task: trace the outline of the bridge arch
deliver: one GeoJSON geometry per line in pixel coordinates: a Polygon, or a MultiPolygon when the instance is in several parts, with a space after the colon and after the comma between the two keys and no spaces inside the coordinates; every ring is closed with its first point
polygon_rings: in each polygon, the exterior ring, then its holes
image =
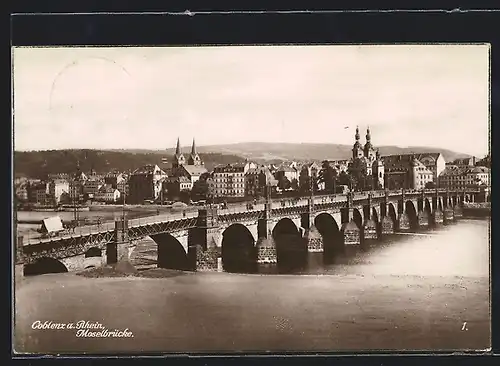
{"type": "Polygon", "coordinates": [[[424,199],[422,198],[418,198],[417,201],[417,208],[416,206],[417,212],[420,212],[424,211],[424,199]]]}
{"type": "Polygon", "coordinates": [[[160,268],[183,270],[190,270],[192,266],[189,261],[187,253],[184,247],[177,238],[168,233],[162,233],[149,236],[157,245],[157,267],[160,268]]]}
{"type": "Polygon", "coordinates": [[[83,265],[84,269],[99,267],[103,264],[102,249],[98,247],[90,247],[84,254],[84,258],[83,265]]]}
{"type": "Polygon", "coordinates": [[[440,210],[438,211],[444,212],[443,203],[443,199],[442,197],[438,197],[437,204],[437,208],[440,210]]]}
{"type": "Polygon", "coordinates": [[[338,253],[342,252],[343,248],[343,244],[341,232],[338,224],[335,219],[331,214],[327,213],[321,213],[315,217],[314,224],[320,234],[321,234],[323,241],[324,260],[328,262],[334,256],[338,253]]]}
{"type": "Polygon", "coordinates": [[[255,239],[252,234],[246,226],[240,223],[236,223],[229,226],[222,234],[222,259],[223,269],[228,272],[253,272],[256,264],[256,260],[255,239]]]}
{"type": "Polygon", "coordinates": [[[394,224],[395,223],[397,222],[397,213],[395,206],[393,202],[390,202],[388,205],[388,209],[387,216],[391,218],[394,224]]]}
{"type": "Polygon", "coordinates": [[[407,200],[405,204],[405,212],[408,217],[411,229],[416,229],[418,226],[418,213],[413,201],[411,200],[407,200]]]}
{"type": "Polygon", "coordinates": [[[276,245],[276,249],[278,269],[281,272],[286,272],[293,269],[299,268],[304,266],[307,260],[307,245],[296,225],[290,218],[282,218],[277,222],[272,231],[272,236],[276,245]]]}
{"type": "Polygon", "coordinates": [[[425,198],[424,203],[424,208],[423,210],[429,215],[433,214],[432,213],[432,209],[431,204],[428,198],[425,198]]]}
{"type": "Polygon", "coordinates": [[[96,247],[90,247],[85,253],[84,257],[86,258],[97,257],[101,257],[102,255],[102,251],[100,248],[96,247]]]}
{"type": "Polygon", "coordinates": [[[360,231],[362,230],[363,224],[363,218],[361,213],[359,209],[355,208],[353,210],[353,220],[354,222],[357,226],[360,231]]]}
{"type": "Polygon", "coordinates": [[[380,222],[379,217],[379,215],[377,211],[376,207],[373,207],[372,210],[371,216],[373,221],[377,224],[381,223],[380,222]]]}
{"type": "Polygon", "coordinates": [[[24,265],[23,271],[25,276],[29,276],[45,274],[54,273],[63,273],[68,272],[67,267],[60,261],[56,259],[48,257],[43,257],[38,259],[34,262],[29,264],[24,265]]]}

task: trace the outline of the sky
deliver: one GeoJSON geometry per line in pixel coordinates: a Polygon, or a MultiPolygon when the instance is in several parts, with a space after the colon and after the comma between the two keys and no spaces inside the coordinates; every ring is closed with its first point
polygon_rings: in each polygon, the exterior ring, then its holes
{"type": "Polygon", "coordinates": [[[242,142],[276,142],[353,144],[356,125],[360,128],[363,144],[366,127],[370,127],[373,145],[418,146],[438,147],[482,157],[489,151],[489,45],[398,45],[376,46],[339,45],[319,46],[299,46],[153,47],[108,47],[13,48],[14,150],[39,150],[81,148],[112,149],[165,149],[174,147],[178,136],[185,147],[195,138],[198,146],[242,142]]]}

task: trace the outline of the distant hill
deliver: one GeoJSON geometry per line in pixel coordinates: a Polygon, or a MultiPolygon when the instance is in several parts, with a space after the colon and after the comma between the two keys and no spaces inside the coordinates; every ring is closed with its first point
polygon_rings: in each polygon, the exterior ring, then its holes
{"type": "MultiPolygon", "coordinates": [[[[47,174],[56,173],[68,173],[75,172],[77,163],[79,160],[81,170],[86,171],[93,169],[98,172],[106,172],[114,170],[123,171],[133,170],[147,164],[156,164],[163,168],[169,168],[175,149],[159,150],[133,149],[111,150],[81,150],[54,150],[21,152],[17,151],[14,154],[14,170],[16,176],[42,177],[47,174]],[[167,158],[167,163],[162,162],[163,158],[167,158]]],[[[198,151],[207,168],[211,170],[215,165],[242,162],[245,158],[261,163],[278,163],[282,161],[291,160],[299,161],[333,159],[349,159],[351,155],[351,145],[296,143],[251,143],[199,146],[198,151]]],[[[379,147],[381,155],[399,154],[404,153],[438,152],[442,153],[446,161],[451,161],[457,158],[469,157],[469,155],[438,148],[383,146],[379,147]]],[[[187,154],[190,148],[185,148],[183,152],[187,154]]]]}
{"type": "MultiPolygon", "coordinates": [[[[198,152],[203,153],[217,152],[223,154],[241,156],[252,160],[261,161],[272,161],[295,160],[299,161],[310,160],[339,159],[349,159],[351,156],[352,145],[328,144],[298,143],[276,143],[249,142],[245,143],[241,143],[218,145],[197,146],[198,152]]],[[[413,147],[381,146],[377,147],[382,155],[400,154],[404,153],[441,152],[446,161],[451,161],[455,159],[469,157],[469,155],[440,148],[424,147],[417,146],[413,147]]],[[[170,156],[174,155],[174,148],[171,149],[154,151],[154,153],[170,156]]],[[[130,152],[139,152],[144,153],[148,150],[123,150],[130,152]]],[[[187,153],[190,149],[186,148],[183,152],[187,153]]]]}

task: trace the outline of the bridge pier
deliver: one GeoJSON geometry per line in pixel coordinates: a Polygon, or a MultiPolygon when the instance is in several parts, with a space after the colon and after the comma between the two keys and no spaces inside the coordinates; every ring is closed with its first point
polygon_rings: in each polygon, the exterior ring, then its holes
{"type": "Polygon", "coordinates": [[[453,205],[452,200],[449,194],[448,190],[447,190],[445,195],[444,204],[444,224],[449,224],[453,222],[454,220],[453,205]]]}
{"type": "Polygon", "coordinates": [[[341,234],[344,250],[350,252],[356,249],[360,246],[361,242],[361,235],[360,231],[353,218],[352,193],[349,192],[347,195],[348,200],[347,207],[341,208],[341,234]]]}
{"type": "Polygon", "coordinates": [[[381,219],[380,228],[381,236],[394,234],[395,228],[395,224],[394,219],[390,217],[389,212],[389,197],[388,192],[389,191],[385,190],[385,195],[383,204],[381,208],[381,219]]]}
{"type": "Polygon", "coordinates": [[[401,231],[403,232],[410,231],[411,227],[409,217],[407,213],[406,205],[405,192],[403,188],[402,191],[402,197],[400,201],[399,200],[397,206],[398,214],[397,223],[395,224],[396,228],[397,231],[401,231]]]}
{"type": "Polygon", "coordinates": [[[418,215],[418,227],[421,229],[427,229],[429,226],[429,217],[428,213],[424,210],[419,212],[418,215]]]}
{"type": "Polygon", "coordinates": [[[407,213],[405,212],[404,212],[400,214],[397,225],[397,230],[403,232],[410,231],[411,229],[411,227],[409,217],[407,213]]]}
{"type": "Polygon", "coordinates": [[[434,212],[433,217],[433,222],[436,227],[442,225],[444,221],[444,216],[442,211],[437,207],[434,212]]]}
{"type": "Polygon", "coordinates": [[[198,218],[197,227],[192,230],[192,242],[189,243],[188,256],[192,258],[194,270],[201,272],[218,272],[222,271],[221,264],[221,260],[220,235],[217,209],[211,207],[198,210],[198,218]]]}
{"type": "Polygon", "coordinates": [[[364,215],[364,222],[362,227],[362,231],[360,235],[360,242],[361,246],[367,248],[371,246],[378,238],[378,230],[377,223],[373,220],[372,215],[372,195],[370,192],[368,195],[368,204],[363,207],[364,215]]]}
{"type": "Polygon", "coordinates": [[[324,250],[323,238],[315,226],[312,212],[301,214],[301,225],[305,232],[303,238],[307,244],[307,248],[308,252],[313,253],[322,253],[324,250]]]}
{"type": "Polygon", "coordinates": [[[448,207],[445,208],[444,213],[444,217],[443,221],[445,225],[452,223],[454,220],[454,215],[453,208],[452,208],[448,206],[448,207]]]}
{"type": "Polygon", "coordinates": [[[128,236],[128,220],[116,220],[115,223],[115,230],[114,241],[106,245],[106,264],[115,264],[122,261],[128,261],[130,258],[130,253],[129,248],[130,242],[128,236]]]}
{"type": "Polygon", "coordinates": [[[272,236],[271,227],[274,223],[267,219],[259,219],[258,224],[258,239],[256,244],[257,256],[257,264],[277,264],[277,254],[276,245],[272,236]]]}

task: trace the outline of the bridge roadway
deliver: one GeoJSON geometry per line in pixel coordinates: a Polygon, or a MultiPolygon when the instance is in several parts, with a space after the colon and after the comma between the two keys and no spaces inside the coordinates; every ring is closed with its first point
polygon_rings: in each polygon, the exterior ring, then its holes
{"type": "MultiPolygon", "coordinates": [[[[88,225],[77,227],[73,230],[60,233],[59,235],[47,238],[23,238],[23,246],[46,243],[101,233],[111,232],[115,230],[115,221],[110,222],[105,222],[98,225],[88,225]]],[[[197,218],[199,206],[194,210],[188,208],[183,212],[179,212],[155,215],[127,220],[130,228],[171,221],[197,218]]],[[[240,202],[242,203],[230,204],[225,208],[218,208],[218,216],[228,215],[252,211],[263,211],[265,208],[265,204],[260,202],[253,206],[252,210],[246,209],[247,202],[240,202]]],[[[305,197],[292,197],[272,199],[272,207],[276,208],[302,206],[308,206],[310,196],[305,197]]],[[[332,195],[314,195],[314,204],[341,202],[346,200],[346,194],[336,194],[332,195]]],[[[353,196],[353,201],[367,199],[370,192],[373,198],[380,198],[385,196],[385,190],[373,191],[355,192],[353,196]]],[[[409,196],[417,194],[422,194],[422,190],[405,190],[405,195],[409,196]]],[[[450,194],[455,193],[479,193],[478,189],[465,191],[449,191],[450,194]]],[[[393,190],[388,192],[388,196],[397,196],[401,195],[401,190],[393,190]]],[[[436,194],[436,189],[428,189],[423,192],[427,195],[436,194]]],[[[445,193],[446,189],[437,189],[438,193],[445,193]]]]}

